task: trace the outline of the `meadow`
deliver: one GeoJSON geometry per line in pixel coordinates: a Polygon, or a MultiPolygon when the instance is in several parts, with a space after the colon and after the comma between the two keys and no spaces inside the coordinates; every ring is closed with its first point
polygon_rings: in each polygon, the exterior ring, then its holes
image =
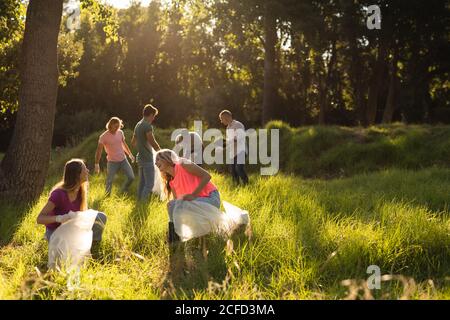
{"type": "MultiPolygon", "coordinates": [[[[47,200],[52,185],[60,178],[65,161],[72,157],[83,157],[91,168],[98,134],[91,135],[73,146],[53,151],[46,188],[36,203],[22,207],[2,201],[0,205],[0,299],[342,299],[351,298],[370,299],[450,299],[450,127],[437,127],[392,125],[358,129],[327,127],[290,128],[283,123],[273,122],[268,127],[281,129],[281,150],[290,150],[281,154],[282,172],[274,177],[260,177],[252,167],[250,186],[235,188],[221,166],[212,168],[213,181],[219,188],[222,198],[250,212],[251,232],[241,232],[228,239],[210,235],[207,239],[208,254],[205,260],[196,240],[171,249],[166,242],[167,221],[166,204],[155,197],[148,204],[137,204],[135,198],[136,180],[129,194],[119,194],[117,190],[123,178],[118,176],[111,198],[104,197],[105,173],[90,176],[90,207],[107,213],[108,219],[103,241],[83,268],[77,282],[64,273],[46,272],[47,244],[43,237],[44,227],[36,224],[36,217],[47,200]],[[379,266],[383,275],[381,290],[367,290],[364,280],[368,278],[367,269],[371,264],[379,266]]],[[[163,146],[171,147],[167,131],[161,130],[156,135],[163,146]]]]}

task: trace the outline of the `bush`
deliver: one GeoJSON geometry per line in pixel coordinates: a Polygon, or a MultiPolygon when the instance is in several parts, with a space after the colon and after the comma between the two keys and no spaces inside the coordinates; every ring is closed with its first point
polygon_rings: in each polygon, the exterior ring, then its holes
{"type": "Polygon", "coordinates": [[[109,117],[101,111],[95,110],[86,110],[75,114],[57,114],[55,118],[55,125],[53,139],[53,145],[57,146],[70,145],[75,145],[88,135],[93,132],[103,129],[109,117]]]}

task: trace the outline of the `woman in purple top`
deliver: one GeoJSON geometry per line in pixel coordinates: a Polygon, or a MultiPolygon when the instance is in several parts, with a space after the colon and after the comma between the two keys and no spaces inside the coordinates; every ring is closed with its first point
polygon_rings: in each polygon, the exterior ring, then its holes
{"type": "MultiPolygon", "coordinates": [[[[72,212],[83,211],[87,210],[88,175],[89,171],[86,166],[83,160],[77,159],[72,159],[65,164],[63,180],[53,187],[48,202],[41,211],[37,218],[37,223],[46,225],[46,231],[45,235],[47,240],[49,240],[54,231],[62,224],[75,216],[72,212]]],[[[106,214],[99,212],[96,219],[93,229],[93,240],[100,242],[104,224],[106,223],[106,214]]]]}

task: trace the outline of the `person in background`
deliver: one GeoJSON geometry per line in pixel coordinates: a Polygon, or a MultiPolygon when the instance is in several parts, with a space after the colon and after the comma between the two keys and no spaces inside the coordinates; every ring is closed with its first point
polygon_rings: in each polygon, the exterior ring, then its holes
{"type": "Polygon", "coordinates": [[[152,191],[155,180],[155,172],[153,154],[153,150],[159,151],[160,147],[155,138],[152,125],[158,113],[158,109],[150,104],[146,104],[143,109],[143,118],[136,124],[132,140],[132,145],[138,149],[137,160],[139,168],[138,202],[139,201],[147,200],[152,191]]]}
{"type": "Polygon", "coordinates": [[[135,177],[133,170],[125,155],[127,154],[133,163],[135,159],[126,142],[125,136],[122,130],[123,126],[122,120],[116,117],[112,117],[106,124],[106,131],[100,135],[95,157],[95,173],[100,173],[100,165],[99,165],[103,149],[105,149],[107,156],[107,167],[106,190],[106,194],[110,195],[114,178],[117,172],[121,170],[126,174],[127,179],[122,187],[121,192],[127,192],[135,177]]]}
{"type": "Polygon", "coordinates": [[[183,152],[183,157],[188,159],[200,166],[202,165],[203,161],[203,153],[204,147],[202,139],[197,132],[190,132],[185,128],[182,133],[177,136],[175,140],[176,147],[180,148],[183,152]],[[189,137],[185,140],[184,137],[189,137]]]}
{"type": "Polygon", "coordinates": [[[223,110],[219,115],[220,122],[227,127],[227,139],[226,137],[227,147],[234,144],[234,152],[233,163],[229,165],[231,175],[232,173],[233,181],[237,184],[242,183],[243,185],[247,185],[249,181],[248,177],[246,173],[244,163],[239,163],[238,159],[240,158],[245,159],[245,139],[243,142],[238,140],[239,135],[245,134],[245,128],[243,124],[237,120],[233,119],[232,113],[228,110],[223,110]],[[242,144],[242,148],[238,148],[238,144],[242,144]],[[243,155],[239,154],[243,152],[243,155]]]}
{"type": "MultiPolygon", "coordinates": [[[[53,187],[48,200],[46,204],[37,217],[37,223],[42,224],[46,226],[45,238],[49,241],[52,234],[61,224],[75,217],[75,212],[88,210],[88,175],[89,171],[86,166],[83,160],[79,159],[71,159],[65,165],[63,179],[53,187]]],[[[99,242],[102,237],[103,230],[107,220],[106,214],[98,212],[93,228],[93,241],[99,242]]]]}

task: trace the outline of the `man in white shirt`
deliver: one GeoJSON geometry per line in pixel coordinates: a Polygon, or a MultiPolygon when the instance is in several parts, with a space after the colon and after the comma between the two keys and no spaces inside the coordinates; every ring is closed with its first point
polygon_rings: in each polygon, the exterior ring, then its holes
{"type": "Polygon", "coordinates": [[[248,184],[249,180],[244,167],[246,149],[245,146],[245,129],[244,125],[240,122],[233,119],[232,113],[228,110],[223,110],[219,115],[220,122],[227,126],[227,146],[234,145],[233,160],[233,164],[229,165],[233,180],[238,185],[241,181],[244,185],[248,184]]]}

